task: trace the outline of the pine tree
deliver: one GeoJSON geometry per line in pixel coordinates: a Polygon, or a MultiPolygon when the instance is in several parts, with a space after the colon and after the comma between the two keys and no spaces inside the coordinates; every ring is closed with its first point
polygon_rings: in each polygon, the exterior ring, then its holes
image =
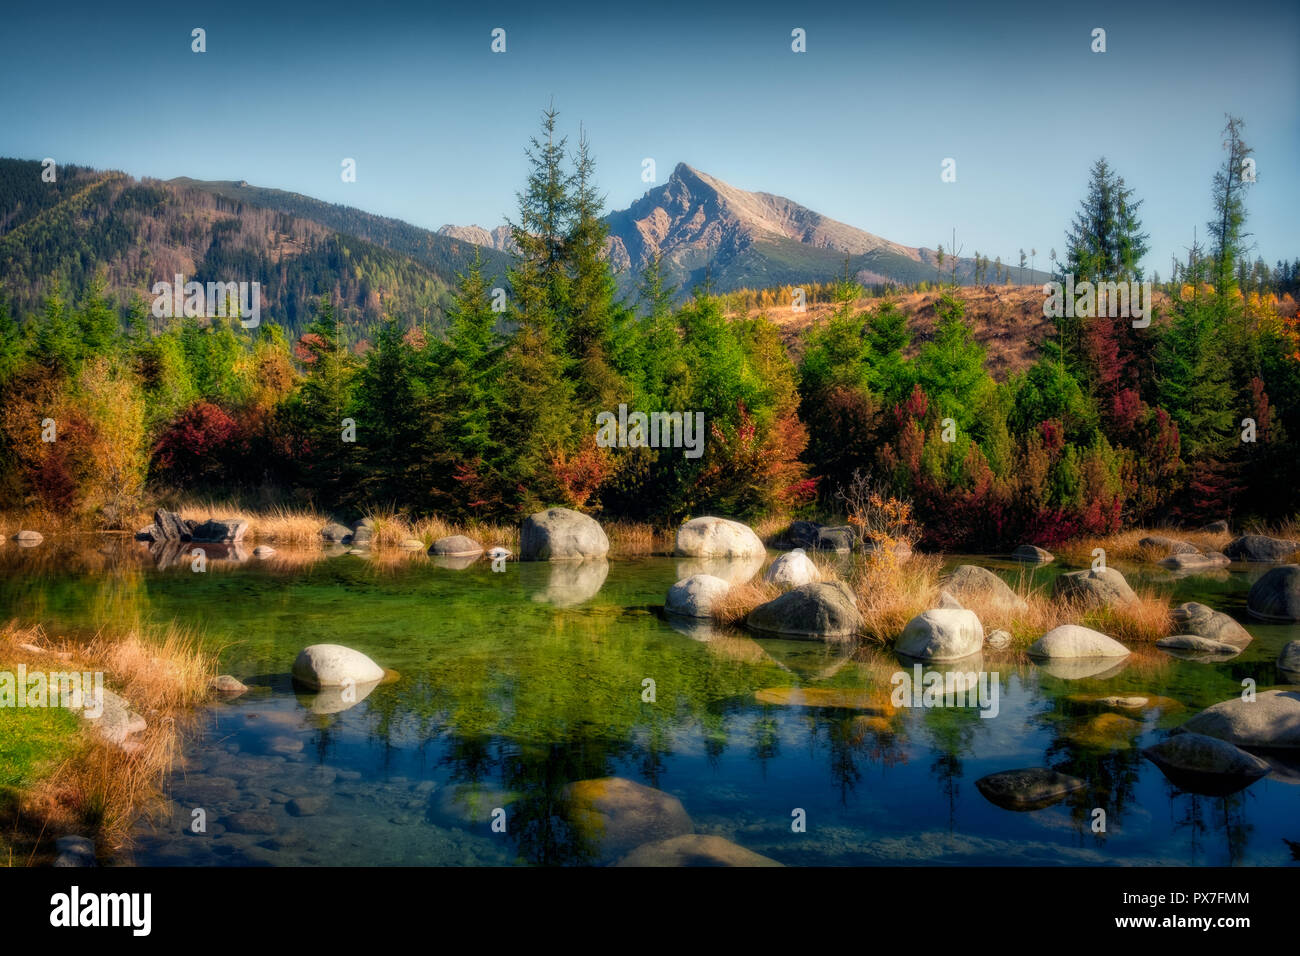
{"type": "Polygon", "coordinates": [[[594,162],[587,139],[582,135],[575,161],[572,200],[572,222],[566,236],[564,251],[570,278],[569,290],[570,308],[565,330],[566,352],[577,367],[576,401],[585,413],[611,408],[624,386],[610,362],[613,332],[621,308],[615,303],[616,285],[604,253],[608,230],[601,216],[604,199],[597,192],[594,181],[594,162]]]}
{"type": "Polygon", "coordinates": [[[286,412],[297,446],[294,456],[303,484],[322,493],[327,503],[336,504],[355,500],[356,447],[370,437],[361,431],[365,426],[358,422],[356,442],[345,441],[344,419],[350,417],[357,364],[348,350],[333,304],[327,295],[318,300],[314,320],[308,325],[298,343],[299,354],[307,366],[307,373],[286,412]]]}
{"type": "Polygon", "coordinates": [[[500,386],[505,410],[501,440],[515,451],[508,463],[506,481],[522,497],[525,508],[558,500],[560,489],[549,466],[557,453],[567,450],[580,423],[560,327],[569,307],[569,277],[565,267],[564,233],[572,208],[569,177],[563,172],[564,140],[555,140],[555,110],[545,111],[542,127],[544,141],[534,137],[527,155],[531,168],[525,191],[519,195],[520,219],[511,229],[518,252],[508,277],[512,294],[510,316],[517,328],[507,347],[500,386]]]}
{"type": "Polygon", "coordinates": [[[359,373],[354,401],[359,465],[358,499],[374,504],[427,503],[428,490],[422,472],[421,445],[429,430],[420,413],[426,398],[422,382],[416,377],[417,356],[406,336],[406,331],[392,315],[381,320],[373,345],[359,373]]]}
{"type": "Polygon", "coordinates": [[[1245,192],[1250,183],[1243,175],[1246,161],[1253,151],[1241,138],[1241,131],[1245,124],[1240,119],[1229,116],[1224,129],[1225,140],[1223,145],[1228,154],[1213,180],[1213,205],[1215,216],[1209,223],[1211,239],[1210,253],[1212,260],[1211,280],[1215,285],[1216,305],[1222,315],[1227,309],[1236,285],[1234,276],[1235,264],[1246,252],[1244,225],[1246,219],[1245,192]]]}

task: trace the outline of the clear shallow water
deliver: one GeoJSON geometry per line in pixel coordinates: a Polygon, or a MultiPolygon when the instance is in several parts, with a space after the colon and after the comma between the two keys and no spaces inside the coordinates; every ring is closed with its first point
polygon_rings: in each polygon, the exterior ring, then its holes
{"type": "MultiPolygon", "coordinates": [[[[1079,681],[1056,678],[1013,654],[985,654],[983,669],[998,674],[998,716],[983,720],[976,708],[906,709],[882,716],[891,673],[909,666],[880,655],[852,661],[817,643],[701,633],[663,619],[658,610],[679,569],[670,557],[610,562],[605,571],[512,562],[495,574],[485,560],[460,570],[436,566],[421,553],[389,562],[353,556],[212,566],[200,575],[184,564],[158,571],[137,545],[91,537],[0,555],[0,615],[61,633],[178,621],[220,651],[221,669],[253,685],[250,694],[202,709],[160,815],[140,825],[129,861],[144,865],[567,864],[606,861],[600,844],[568,820],[560,788],[576,780],[620,775],[679,797],[699,832],[715,834],[790,865],[939,864],[1288,864],[1294,859],[1285,840],[1300,842],[1300,760],[1226,798],[1179,792],[1139,751],[1202,707],[1237,694],[1244,677],[1275,687],[1277,652],[1300,628],[1256,623],[1244,613],[1246,590],[1263,568],[1180,580],[1123,567],[1130,580],[1169,588],[1178,600],[1199,600],[1240,619],[1256,638],[1242,655],[1220,664],[1185,662],[1145,649],[1114,674],[1079,681]],[[343,713],[316,713],[314,696],[296,693],[287,673],[300,647],[325,641],[355,647],[401,675],[343,713]],[[1054,806],[1025,814],[996,807],[974,787],[985,773],[1045,765],[1085,779],[1089,788],[1054,806]],[[758,691],[791,688],[838,688],[849,706],[808,707],[759,701],[758,691]],[[1167,706],[1106,724],[1090,695],[1169,697],[1167,706]],[[189,832],[194,808],[207,813],[207,834],[189,832]],[[794,809],[806,811],[807,832],[791,832],[794,809]],[[492,832],[491,813],[505,809],[506,833],[492,832]],[[1106,810],[1106,833],[1091,830],[1097,807],[1106,810]],[[655,681],[656,701],[642,701],[644,679],[655,681]]],[[[996,560],[952,558],[1006,569],[996,560]]],[[[1063,569],[1037,571],[1044,581],[1063,569]]]]}

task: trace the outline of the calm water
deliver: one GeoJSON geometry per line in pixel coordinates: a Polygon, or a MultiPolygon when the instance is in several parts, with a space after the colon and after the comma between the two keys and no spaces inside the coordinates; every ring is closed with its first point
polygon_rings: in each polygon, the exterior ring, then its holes
{"type": "MultiPolygon", "coordinates": [[[[716,834],[789,865],[938,864],[1285,864],[1295,860],[1285,840],[1300,841],[1300,765],[1276,762],[1274,773],[1231,797],[1199,796],[1178,791],[1139,751],[1202,707],[1235,695],[1248,676],[1263,690],[1279,681],[1273,663],[1282,644],[1300,636],[1300,628],[1258,624],[1244,613],[1246,591],[1263,568],[1179,580],[1123,566],[1132,583],[1154,583],[1183,600],[1199,600],[1242,620],[1256,640],[1228,663],[1194,663],[1147,649],[1103,677],[1065,681],[1010,653],[986,653],[982,669],[998,674],[998,715],[984,720],[976,708],[877,710],[899,663],[881,654],[854,661],[823,645],[690,630],[661,617],[663,595],[679,575],[677,561],[660,556],[586,568],[512,563],[496,574],[484,559],[464,569],[438,567],[422,554],[390,560],[351,556],[213,565],[200,575],[184,564],[159,571],[135,543],[86,537],[0,553],[0,616],[44,624],[51,633],[90,633],[100,627],[187,625],[220,653],[221,669],[253,686],[250,694],[203,708],[186,740],[184,765],[170,782],[167,806],[139,827],[129,861],[144,865],[555,864],[601,862],[601,852],[563,819],[559,789],[575,780],[620,775],[679,797],[699,832],[716,834]],[[301,647],[323,641],[355,647],[401,675],[344,712],[331,713],[310,695],[296,693],[287,672],[301,647]],[[1087,780],[1089,788],[1052,807],[1028,813],[1003,810],[981,796],[974,782],[989,772],[1046,765],[1087,780]],[[1163,708],[1097,722],[1104,710],[1087,698],[1110,694],[1168,697],[1163,708]],[[790,687],[846,690],[839,708],[767,703],[790,687]],[[194,808],[207,813],[208,833],[189,832],[194,808]],[[506,810],[506,833],[492,832],[491,813],[506,810]],[[1106,811],[1106,832],[1092,832],[1093,808],[1106,811]],[[791,832],[795,808],[806,812],[806,833],[791,832]],[[642,700],[645,679],[654,680],[655,702],[642,700]]],[[[986,559],[963,559],[1011,572],[1011,566],[986,559]]],[[[1043,583],[1063,569],[1037,571],[1043,583]]]]}

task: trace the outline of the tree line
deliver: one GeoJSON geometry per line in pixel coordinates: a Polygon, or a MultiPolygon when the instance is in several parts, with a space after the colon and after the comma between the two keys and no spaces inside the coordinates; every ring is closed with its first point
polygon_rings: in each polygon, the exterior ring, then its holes
{"type": "MultiPolygon", "coordinates": [[[[989,374],[958,287],[944,283],[934,337],[914,348],[909,318],[889,292],[864,310],[857,305],[865,290],[849,276],[816,293],[834,305],[790,350],[766,314],[728,316],[728,300],[701,289],[680,305],[657,260],[645,267],[635,299],[621,302],[605,255],[606,233],[590,144],[581,137],[572,149],[549,110],[526,151],[529,168],[511,230],[517,251],[502,281],[477,259],[461,272],[440,326],[392,308],[366,331],[344,321],[334,295],[314,299],[310,320],[297,335],[270,321],[246,331],[234,320],[178,317],[161,324],[137,304],[123,320],[98,277],[72,302],[55,284],[39,310],[16,318],[0,305],[0,490],[4,502],[116,526],[148,495],[164,491],[308,504],[345,516],[380,506],[415,514],[508,519],[556,503],[616,517],[668,524],[704,512],[736,516],[833,514],[838,490],[864,471],[914,500],[932,546],[982,548],[1116,530],[1122,523],[1291,513],[1300,420],[1300,353],[1294,319],[1276,294],[1242,283],[1247,189],[1234,172],[1247,153],[1239,120],[1229,120],[1225,164],[1213,180],[1206,248],[1194,242],[1171,287],[1169,312],[1137,330],[1125,319],[1060,318],[1033,366],[1001,383],[989,374]],[[698,460],[675,448],[605,447],[596,441],[596,416],[624,405],[645,412],[704,412],[708,439],[698,460]],[[1243,440],[1242,419],[1253,420],[1252,440],[1243,440]]],[[[1103,158],[1094,167],[1058,271],[1103,280],[1141,278],[1146,242],[1133,192],[1103,158]]]]}

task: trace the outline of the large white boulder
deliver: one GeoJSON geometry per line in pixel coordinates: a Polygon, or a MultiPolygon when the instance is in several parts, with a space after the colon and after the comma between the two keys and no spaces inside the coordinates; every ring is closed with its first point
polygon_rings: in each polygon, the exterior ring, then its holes
{"type": "Polygon", "coordinates": [[[691,557],[747,557],[765,554],[765,546],[756,533],[745,524],[725,518],[706,516],[689,520],[678,529],[676,540],[676,555],[691,557]]]}
{"type": "Polygon", "coordinates": [[[363,653],[341,645],[331,644],[316,644],[303,649],[298,655],[292,667],[292,677],[301,684],[314,689],[344,685],[348,683],[362,684],[380,681],[384,676],[383,669],[363,653]]]}
{"type": "Polygon", "coordinates": [[[936,608],[924,612],[908,621],[895,649],[900,654],[923,661],[944,661],[961,659],[979,653],[983,647],[985,635],[981,622],[973,611],[957,608],[936,608]]]}
{"type": "Polygon", "coordinates": [[[670,613],[688,617],[707,618],[711,617],[714,603],[724,597],[730,589],[731,585],[723,579],[705,574],[696,574],[675,583],[669,590],[664,608],[670,613]]]}
{"type": "Polygon", "coordinates": [[[816,565],[802,549],[796,549],[778,557],[763,575],[765,581],[783,588],[791,588],[820,581],[822,576],[816,565]]]}
{"type": "Polygon", "coordinates": [[[1028,648],[1028,654],[1032,657],[1046,659],[1102,659],[1127,657],[1131,652],[1118,641],[1092,629],[1076,625],[1061,625],[1046,634],[1028,648]]]}

